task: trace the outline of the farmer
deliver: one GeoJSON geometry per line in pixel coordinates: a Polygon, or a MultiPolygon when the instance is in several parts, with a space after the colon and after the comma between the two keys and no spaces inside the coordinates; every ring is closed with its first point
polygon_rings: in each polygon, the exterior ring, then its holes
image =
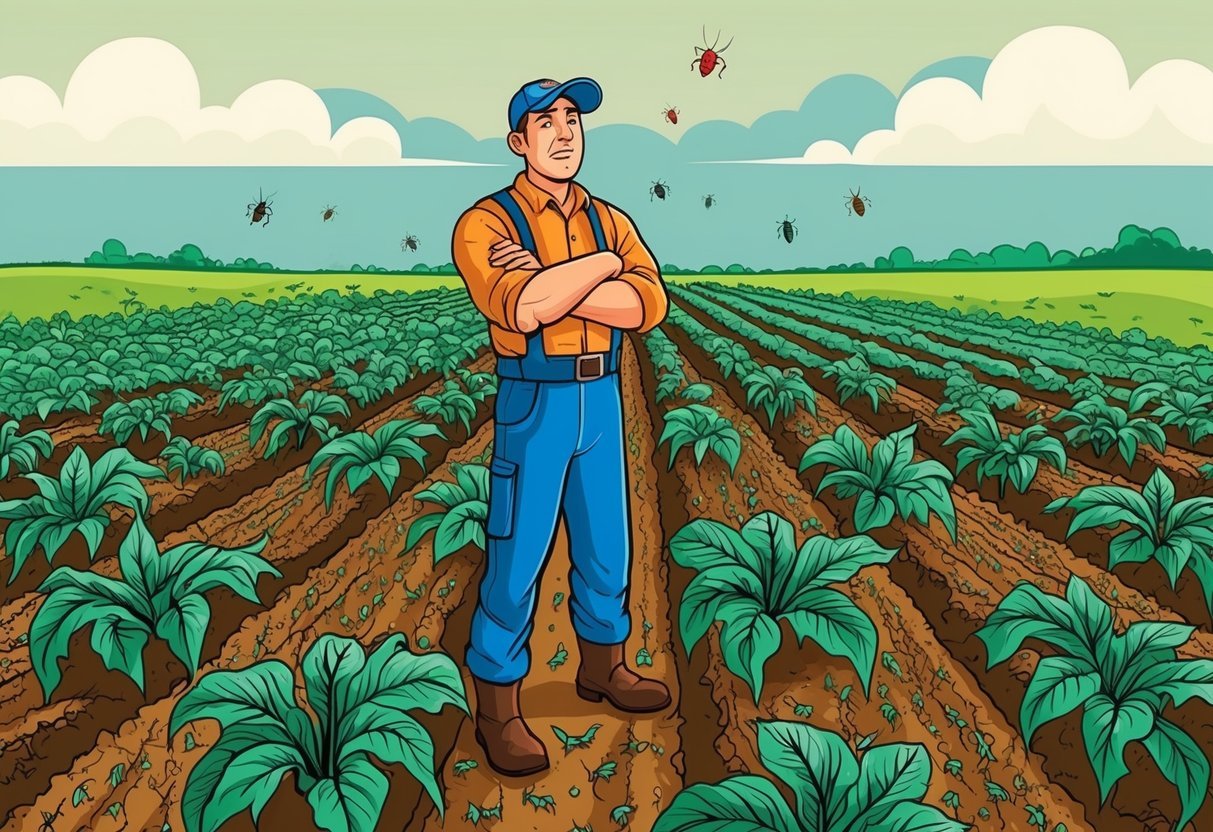
{"type": "Polygon", "coordinates": [[[453,234],[453,258],[474,303],[488,320],[498,378],[488,514],[486,565],[472,624],[466,663],[475,683],[476,736],[494,770],[518,777],[548,768],[546,748],[524,721],[520,707],[521,682],[531,666],[529,647],[540,577],[554,545],[558,518],[564,517],[571,556],[569,604],[580,657],[575,689],[580,697],[631,713],[658,712],[671,704],[670,692],[662,683],[641,677],[625,665],[624,643],[630,632],[628,597],[630,531],[619,370],[622,332],[651,330],[665,318],[668,300],[655,260],[626,213],[590,195],[573,181],[585,154],[581,116],[598,108],[603,94],[595,81],[580,77],[564,83],[543,79],[523,85],[509,102],[507,144],[527,165],[510,187],[482,199],[460,217],[453,234]]]}

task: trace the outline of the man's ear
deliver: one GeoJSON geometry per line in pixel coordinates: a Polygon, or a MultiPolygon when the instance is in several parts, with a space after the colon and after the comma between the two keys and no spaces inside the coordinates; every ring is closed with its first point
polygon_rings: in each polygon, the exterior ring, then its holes
{"type": "Polygon", "coordinates": [[[515,155],[524,156],[527,144],[525,134],[517,131],[513,131],[508,134],[507,139],[507,143],[510,149],[515,155]]]}

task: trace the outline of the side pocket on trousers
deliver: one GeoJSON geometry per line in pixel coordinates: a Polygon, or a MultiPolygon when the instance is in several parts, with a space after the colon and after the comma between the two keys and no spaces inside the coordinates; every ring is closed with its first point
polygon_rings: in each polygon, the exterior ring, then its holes
{"type": "Polygon", "coordinates": [[[513,535],[515,494],[518,467],[516,463],[500,458],[493,458],[490,469],[489,504],[486,525],[486,536],[496,538],[507,538],[513,535]]]}

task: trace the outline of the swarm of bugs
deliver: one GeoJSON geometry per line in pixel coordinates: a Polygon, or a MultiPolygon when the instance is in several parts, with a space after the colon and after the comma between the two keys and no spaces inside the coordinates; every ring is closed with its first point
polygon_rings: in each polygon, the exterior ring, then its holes
{"type": "Polygon", "coordinates": [[[672,124],[677,124],[678,122],[679,111],[677,107],[671,107],[668,103],[662,113],[663,117],[672,124]]]}
{"type": "Polygon", "coordinates": [[[671,189],[668,185],[659,180],[653,182],[649,190],[651,195],[650,200],[651,202],[655,195],[658,199],[664,200],[671,189]]]}
{"type": "Polygon", "coordinates": [[[708,194],[703,197],[704,201],[705,209],[709,209],[717,202],[713,194],[708,194]]]}
{"type": "Polygon", "coordinates": [[[781,221],[777,221],[777,236],[781,235],[789,244],[793,242],[794,236],[799,232],[795,225],[796,219],[789,220],[785,213],[785,219],[781,221]]]}
{"type": "Polygon", "coordinates": [[[865,203],[870,207],[871,201],[866,197],[861,197],[861,188],[855,192],[851,192],[846,201],[848,211],[848,215],[856,214],[860,217],[864,216],[866,210],[865,203]]]}
{"type": "Polygon", "coordinates": [[[257,202],[248,204],[248,208],[246,216],[251,216],[251,220],[250,224],[259,224],[268,225],[269,218],[273,213],[271,206],[272,202],[270,201],[274,194],[267,197],[262,196],[262,192],[259,188],[259,198],[257,202]]]}
{"type": "Polygon", "coordinates": [[[401,251],[410,250],[415,253],[418,250],[419,238],[411,234],[407,234],[401,241],[401,251]]]}
{"type": "Polygon", "coordinates": [[[698,68],[701,76],[706,78],[711,74],[717,63],[721,66],[717,77],[722,77],[726,64],[720,54],[731,45],[732,39],[723,47],[718,50],[716,48],[720,35],[719,29],[717,38],[711,47],[707,47],[706,36],[706,27],[703,27],[702,33],[703,35],[704,47],[694,47],[697,57],[691,62],[692,69],[698,68]]]}
{"type": "Polygon", "coordinates": [[[336,214],[336,210],[335,206],[327,206],[322,213],[322,221],[328,221],[333,218],[336,214]]]}

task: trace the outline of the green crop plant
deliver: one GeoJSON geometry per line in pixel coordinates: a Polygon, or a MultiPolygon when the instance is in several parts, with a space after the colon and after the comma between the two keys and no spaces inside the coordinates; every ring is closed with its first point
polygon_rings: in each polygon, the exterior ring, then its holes
{"type": "Polygon", "coordinates": [[[659,446],[669,441],[670,452],[668,468],[672,468],[676,454],[684,446],[692,446],[696,466],[701,465],[706,452],[710,450],[729,466],[730,472],[734,471],[741,453],[741,438],[733,424],[713,408],[702,404],[691,404],[671,410],[664,414],[664,427],[658,441],[659,446]]]}
{"type": "Polygon", "coordinates": [[[272,419],[278,421],[270,434],[263,457],[269,459],[287,445],[291,432],[295,432],[296,448],[302,448],[311,432],[320,437],[322,443],[331,440],[340,429],[329,421],[329,417],[338,415],[350,418],[350,410],[344,399],[337,395],[316,390],[306,390],[296,404],[285,398],[269,401],[253,414],[250,421],[249,436],[249,446],[255,448],[272,419]]]}
{"type": "Polygon", "coordinates": [[[698,382],[693,384],[689,384],[677,393],[677,397],[685,401],[701,403],[706,401],[712,397],[714,390],[711,385],[703,382],[698,382]]]}
{"type": "Polygon", "coordinates": [[[251,407],[275,398],[284,398],[289,396],[293,386],[288,378],[262,369],[245,372],[241,378],[229,380],[222,385],[217,412],[221,414],[228,405],[238,404],[251,407]]]}
{"type": "Polygon", "coordinates": [[[64,463],[57,478],[31,471],[23,476],[35,482],[39,493],[28,497],[0,502],[0,519],[10,520],[4,536],[5,548],[14,561],[9,580],[10,585],[20,572],[26,560],[37,546],[42,546],[49,564],[58,550],[73,533],[79,533],[86,543],[90,559],[95,555],[105,531],[111,520],[107,507],[112,504],[127,507],[141,515],[146,514],[150,500],[140,479],[166,479],[165,473],[159,468],[136,459],[124,448],[110,449],[95,462],[90,462],[82,446],[76,446],[64,463]]]}
{"type": "Polygon", "coordinates": [[[1046,514],[1066,508],[1074,510],[1075,514],[1067,531],[1067,538],[1084,529],[1125,525],[1127,529],[1114,537],[1109,544],[1108,557],[1109,569],[1115,569],[1120,563],[1144,563],[1155,559],[1163,567],[1172,590],[1184,568],[1192,571],[1202,587],[1207,607],[1213,616],[1213,497],[1199,496],[1176,502],[1174,486],[1162,468],[1157,468],[1140,492],[1130,487],[1110,485],[1088,486],[1073,496],[1057,498],[1045,507],[1046,514]]]}
{"type": "Polygon", "coordinates": [[[44,430],[33,430],[23,434],[19,432],[19,422],[14,419],[0,424],[0,480],[7,478],[12,470],[28,474],[38,467],[39,459],[49,459],[54,450],[54,443],[49,433],[44,430]]]}
{"type": "Polygon", "coordinates": [[[146,441],[149,431],[157,431],[163,434],[166,440],[171,439],[171,416],[154,398],[139,398],[128,401],[119,401],[112,404],[103,412],[98,429],[99,436],[111,435],[116,443],[123,445],[128,442],[132,434],[138,431],[141,440],[146,441]]]}
{"type": "Polygon", "coordinates": [[[489,397],[495,395],[497,391],[496,377],[493,373],[476,371],[472,371],[463,367],[459,367],[455,371],[467,394],[478,402],[483,402],[489,397]]]}
{"type": "Polygon", "coordinates": [[[663,373],[657,380],[656,393],[656,401],[661,402],[676,396],[686,380],[685,376],[681,370],[663,373]]]}
{"type": "Polygon", "coordinates": [[[152,398],[161,412],[171,415],[185,415],[193,407],[203,403],[204,399],[201,395],[187,388],[178,388],[157,394],[152,398]]]}
{"type": "Polygon", "coordinates": [[[422,438],[433,436],[446,438],[438,426],[417,420],[405,419],[390,421],[371,433],[355,432],[334,437],[324,444],[313,457],[306,472],[306,478],[310,481],[320,467],[327,463],[329,467],[325,487],[325,507],[330,510],[336,487],[344,473],[350,493],[354,493],[373,476],[378,479],[390,495],[400,475],[402,460],[413,460],[424,472],[424,463],[427,453],[419,443],[422,438]]]}
{"type": "Polygon", "coordinates": [[[63,677],[58,662],[67,656],[74,633],[92,625],[91,645],[109,670],[119,670],[144,689],[143,652],[152,634],[163,639],[185,666],[191,678],[198,668],[203,640],[210,620],[210,607],[204,596],[209,590],[222,587],[253,603],[260,603],[255,586],[260,574],[282,575],[259,555],[268,540],[266,536],[248,546],[229,549],[191,540],[161,552],[138,514],[119,549],[120,579],[64,567],[56,568],[38,589],[45,597],[30,625],[29,638],[32,664],[48,702],[63,677]]]}
{"type": "Polygon", "coordinates": [[[936,514],[944,524],[952,539],[956,541],[956,516],[950,488],[954,478],[944,465],[934,460],[914,461],[914,436],[919,424],[914,423],[879,440],[871,450],[847,424],[840,425],[831,437],[820,439],[806,450],[799,464],[798,473],[821,463],[836,468],[823,477],[817,488],[817,495],[832,486],[840,499],[856,498],[853,520],[856,530],[862,532],[887,526],[896,514],[906,521],[912,518],[926,525],[930,513],[936,514]]]}
{"type": "Polygon", "coordinates": [[[444,384],[443,389],[435,395],[421,395],[414,400],[414,409],[421,415],[436,417],[444,424],[450,425],[457,422],[463,426],[465,431],[470,433],[470,420],[475,416],[477,409],[477,400],[467,392],[456,379],[448,379],[444,384]]]}
{"type": "Polygon", "coordinates": [[[1205,801],[1211,770],[1204,751],[1182,728],[1162,717],[1170,699],[1175,708],[1196,697],[1213,704],[1213,659],[1179,660],[1175,649],[1189,640],[1196,627],[1171,622],[1141,621],[1131,623],[1123,633],[1114,632],[1112,610],[1080,577],[1071,575],[1064,598],[1048,594],[1026,581],[1018,583],[996,607],[977,634],[987,647],[989,669],[1016,654],[1028,637],[1037,639],[1063,655],[1050,655],[1039,660],[1023,700],[1020,717],[1024,740],[1028,744],[1041,726],[1081,708],[1083,744],[1099,785],[1101,804],[1114,785],[1130,772],[1123,759],[1128,743],[1141,742],[1167,780],[1178,787],[1181,809],[1175,830],[1183,829],[1205,801]]]}
{"type": "Polygon", "coordinates": [[[729,338],[722,336],[716,336],[702,345],[718,366],[723,377],[727,379],[734,375],[740,378],[757,370],[758,366],[744,346],[729,338]]]}
{"type": "Polygon", "coordinates": [[[174,471],[179,471],[181,485],[205,471],[209,471],[216,476],[222,476],[225,470],[225,463],[222,455],[216,450],[192,444],[189,440],[181,436],[172,438],[158,456],[164,461],[166,474],[171,478],[174,471]]]}
{"type": "MultiPolygon", "coordinates": [[[[36,412],[41,420],[45,421],[51,414],[68,411],[76,411],[83,414],[90,414],[94,406],[98,403],[98,399],[83,389],[73,389],[65,380],[59,382],[58,387],[39,398],[35,407],[36,412]]],[[[16,416],[17,412],[11,414],[16,416]]]]}
{"type": "Polygon", "coordinates": [[[783,790],[766,776],[750,774],[735,775],[715,784],[697,783],[679,792],[654,823],[653,832],[807,832],[964,832],[972,827],[952,819],[940,809],[923,803],[933,771],[930,754],[923,744],[895,743],[872,745],[859,760],[840,734],[805,723],[759,719],[757,723],[758,760],[784,786],[783,790]],[[794,795],[794,807],[788,806],[782,790],[794,795]]]}
{"type": "Polygon", "coordinates": [[[1142,417],[1130,418],[1124,409],[1108,404],[1102,397],[1096,396],[1077,403],[1073,408],[1062,411],[1052,418],[1054,422],[1073,421],[1078,423],[1064,432],[1065,439],[1070,446],[1077,447],[1089,443],[1097,457],[1103,457],[1114,445],[1127,466],[1132,466],[1140,444],[1145,441],[1154,446],[1160,453],[1165,451],[1166,442],[1163,430],[1157,423],[1142,417]]]}
{"type": "Polygon", "coordinates": [[[1020,403],[1020,396],[1011,390],[977,382],[972,373],[956,362],[948,362],[944,368],[950,372],[946,382],[943,395],[944,401],[936,410],[939,414],[972,409],[984,409],[992,411],[1013,409],[1020,403]]]}
{"type": "Polygon", "coordinates": [[[680,630],[688,655],[715,621],[721,624],[720,640],[727,668],[749,685],[756,704],[760,700],[765,662],[778,651],[782,640],[779,621],[786,619],[801,643],[810,639],[828,653],[851,661],[867,692],[869,688],[877,650],[877,633],[873,622],[847,596],[828,585],[849,581],[862,567],[890,562],[898,550],[884,548],[865,535],[837,539],[821,534],[808,537],[797,550],[793,524],[774,512],[761,512],[738,529],[710,519],[697,519],[680,528],[670,540],[670,554],[679,565],[697,572],[684,591],[679,612],[680,630]]]}
{"type": "Polygon", "coordinates": [[[1213,393],[1197,394],[1183,390],[1175,392],[1159,407],[1151,415],[1163,426],[1172,425],[1187,432],[1190,442],[1194,445],[1213,433],[1213,393]]]}
{"type": "Polygon", "coordinates": [[[661,371],[682,373],[682,363],[677,347],[661,329],[657,328],[652,330],[644,336],[644,343],[650,354],[651,360],[655,371],[661,371]]]}
{"type": "Polygon", "coordinates": [[[861,353],[857,353],[844,360],[837,360],[827,365],[822,371],[825,376],[836,378],[836,387],[840,405],[854,397],[867,396],[874,412],[878,411],[880,399],[889,399],[896,388],[896,383],[892,378],[872,370],[866,356],[861,353]]]}
{"type": "Polygon", "coordinates": [[[804,379],[802,370],[794,366],[781,371],[775,366],[764,366],[746,375],[741,382],[749,406],[763,408],[768,418],[769,425],[773,427],[776,416],[790,417],[799,405],[816,417],[816,401],[814,391],[804,379]]]}
{"type": "Polygon", "coordinates": [[[990,477],[998,478],[1000,498],[1004,496],[1008,478],[1018,492],[1025,493],[1035,478],[1040,461],[1050,462],[1061,474],[1066,472],[1066,453],[1063,445],[1056,437],[1050,436],[1043,425],[1032,425],[1017,433],[1011,431],[1003,438],[999,425],[988,409],[962,411],[961,415],[967,422],[944,441],[945,446],[957,442],[969,443],[957,451],[956,476],[975,461],[977,484],[990,477]]]}
{"type": "Polygon", "coordinates": [[[186,832],[216,832],[230,819],[249,810],[255,825],[286,773],[293,770],[297,787],[312,808],[311,823],[328,832],[373,832],[388,796],[389,780],[373,760],[389,765],[399,764],[424,788],[442,817],[445,805],[436,780],[433,738],[410,712],[438,713],[448,705],[468,713],[468,704],[458,667],[447,655],[430,651],[418,655],[410,651],[404,634],[392,634],[370,653],[356,639],[327,634],[317,639],[302,657],[302,673],[307,709],[296,698],[295,671],[279,659],[266,659],[239,670],[215,670],[204,674],[173,708],[169,724],[170,737],[194,720],[217,720],[222,733],[189,774],[180,803],[186,832]]]}
{"type": "Polygon", "coordinates": [[[449,466],[455,482],[442,481],[416,494],[414,499],[420,502],[430,502],[439,506],[441,510],[423,515],[414,521],[407,532],[404,552],[411,551],[427,532],[434,531],[433,558],[436,563],[471,543],[482,553],[485,548],[485,529],[488,511],[489,469],[482,464],[463,464],[452,462],[449,466]]]}

